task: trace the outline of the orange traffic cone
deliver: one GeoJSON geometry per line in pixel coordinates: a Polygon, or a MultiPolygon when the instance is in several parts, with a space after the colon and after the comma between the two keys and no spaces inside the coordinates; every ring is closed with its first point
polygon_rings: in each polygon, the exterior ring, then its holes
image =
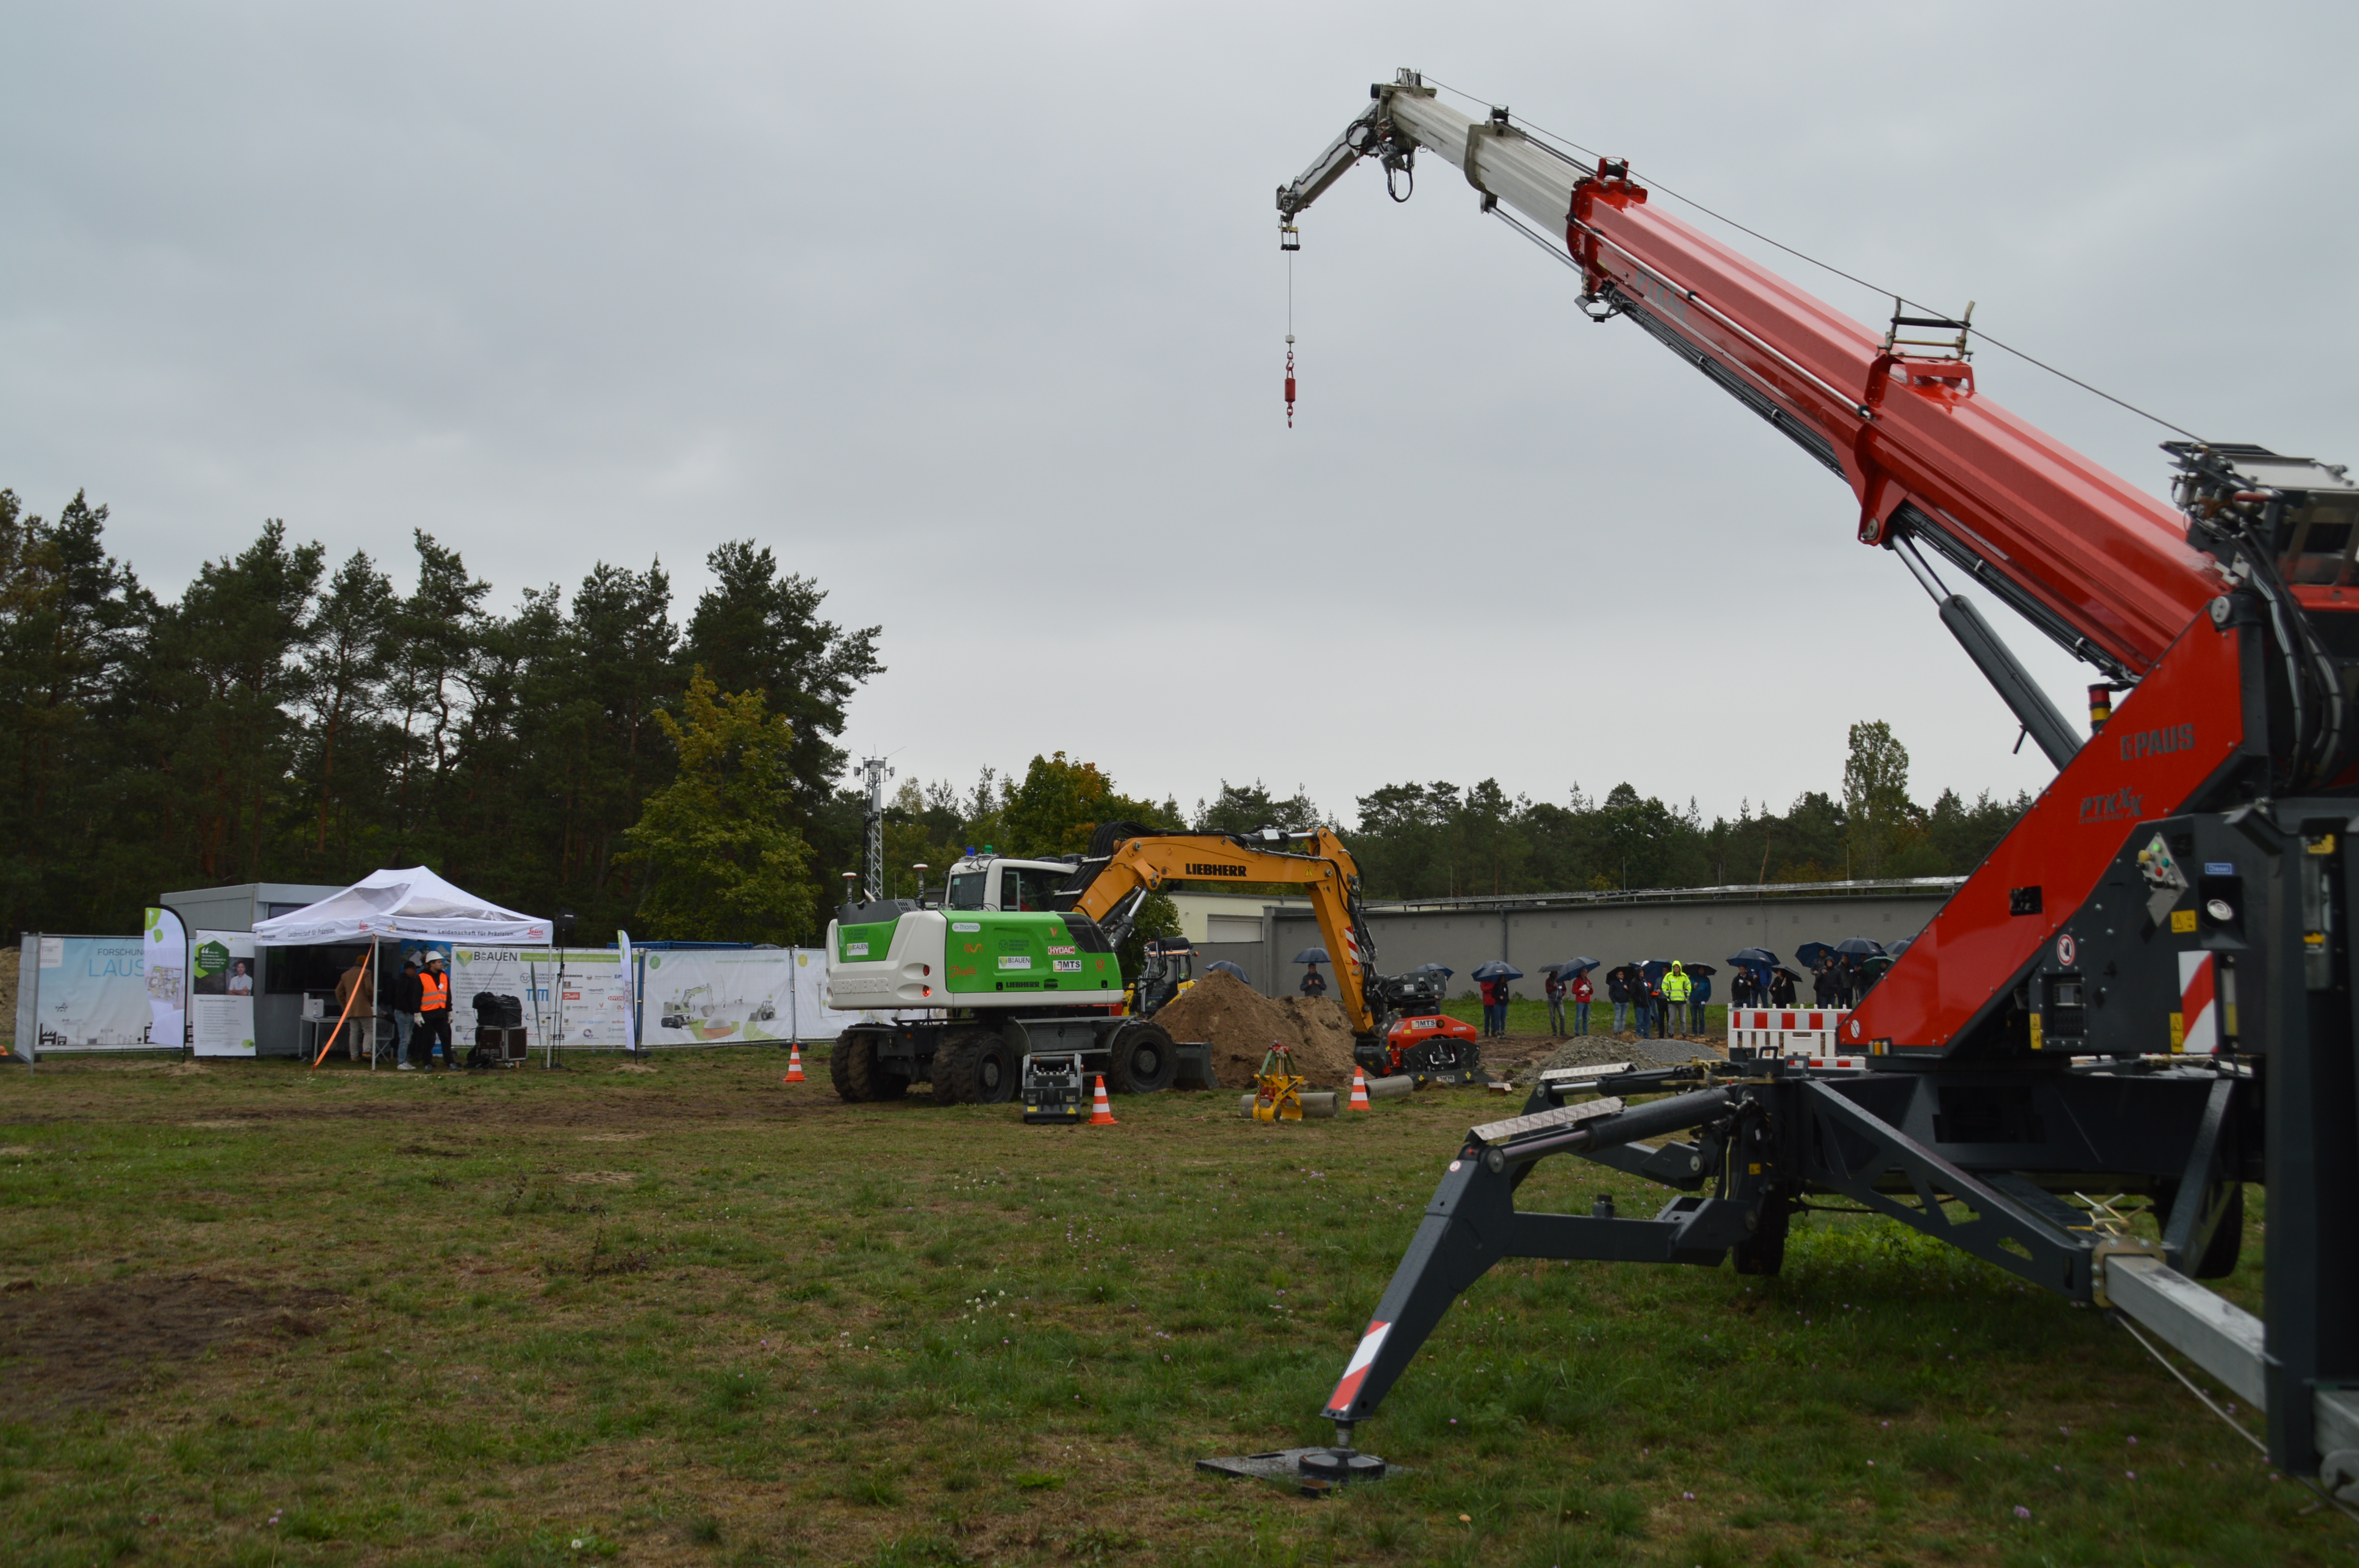
{"type": "Polygon", "coordinates": [[[790,1058],[788,1071],[781,1081],[787,1084],[795,1084],[806,1082],[799,1054],[799,1043],[790,1044],[790,1058]]]}
{"type": "Polygon", "coordinates": [[[1103,1075],[1097,1075],[1095,1080],[1095,1095],[1093,1115],[1088,1125],[1094,1126],[1113,1126],[1118,1124],[1112,1112],[1109,1099],[1103,1075]]]}
{"type": "Polygon", "coordinates": [[[1372,1105],[1364,1071],[1355,1065],[1353,1087],[1349,1103],[1349,1109],[1360,1111],[1372,1111],[1372,1105]]]}

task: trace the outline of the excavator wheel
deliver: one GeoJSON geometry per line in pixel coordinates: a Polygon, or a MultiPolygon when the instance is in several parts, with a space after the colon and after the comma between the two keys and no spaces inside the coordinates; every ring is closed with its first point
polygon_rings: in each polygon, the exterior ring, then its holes
{"type": "Polygon", "coordinates": [[[1016,1055],[1006,1041],[996,1033],[976,1032],[960,1036],[946,1076],[953,1086],[954,1099],[962,1103],[994,1105],[1006,1102],[1017,1093],[1019,1071],[1016,1055]]]}
{"type": "Polygon", "coordinates": [[[936,1105],[948,1106],[959,1103],[962,1098],[956,1078],[957,1036],[950,1036],[938,1043],[928,1069],[931,1098],[936,1105]]]}
{"type": "Polygon", "coordinates": [[[876,1041],[873,1033],[853,1028],[839,1037],[831,1053],[831,1077],[841,1098],[856,1103],[902,1099],[908,1088],[908,1080],[876,1060],[876,1041]]]}
{"type": "Polygon", "coordinates": [[[1760,1213],[1760,1225],[1753,1235],[1733,1246],[1732,1256],[1735,1271],[1738,1274],[1773,1276],[1780,1272],[1789,1224],[1789,1205],[1780,1200],[1765,1201],[1760,1213]]]}
{"type": "Polygon", "coordinates": [[[1110,1092],[1125,1094],[1151,1094],[1168,1088],[1176,1076],[1179,1062],[1174,1040],[1162,1025],[1135,1019],[1114,1032],[1109,1043],[1111,1063],[1106,1077],[1110,1092]]]}

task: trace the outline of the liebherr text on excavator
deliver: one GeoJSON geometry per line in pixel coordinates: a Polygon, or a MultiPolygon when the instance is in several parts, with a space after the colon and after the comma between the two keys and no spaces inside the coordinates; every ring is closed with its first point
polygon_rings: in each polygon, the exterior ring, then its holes
{"type": "Polygon", "coordinates": [[[1574,269],[1592,319],[1627,319],[1774,426],[1851,491],[1858,539],[1896,554],[2060,773],[1846,1021],[1844,1045],[1870,1068],[1811,1071],[1772,1061],[1543,1079],[1521,1114],[1470,1130],[1328,1402],[1336,1444],[1216,1465],[1343,1479],[1383,1472],[1352,1440],[1456,1295],[1503,1257],[1681,1262],[1774,1273],[1790,1216],[1808,1195],[1832,1195],[1940,1238],[2061,1295],[2128,1313],[2266,1411],[2272,1460],[2338,1487],[2359,1484],[2359,1104],[2352,954],[2359,809],[2359,493],[2343,469],[2238,443],[2168,442],[2176,507],[2160,503],[1990,400],[1978,386],[1967,316],[1901,315],[1872,330],[1661,209],[1626,160],[1575,157],[1497,110],[1472,119],[1404,70],[1277,199],[1284,243],[1298,243],[1298,216],[1364,157],[1404,184],[1422,159],[1462,175],[1488,212],[1539,241],[1574,269]],[[1519,1212],[1514,1194],[1538,1160],[1568,1152],[1684,1189],[1653,1217],[1519,1212]],[[2092,736],[2066,722],[1967,600],[1948,590],[1942,569],[1968,576],[2093,668],[2092,736]],[[2193,1281],[2234,1267],[2247,1181],[2269,1187],[2266,1314],[2255,1320],[2193,1281]],[[2074,1193],[2147,1194],[2159,1224],[2148,1238],[2074,1193]]]}

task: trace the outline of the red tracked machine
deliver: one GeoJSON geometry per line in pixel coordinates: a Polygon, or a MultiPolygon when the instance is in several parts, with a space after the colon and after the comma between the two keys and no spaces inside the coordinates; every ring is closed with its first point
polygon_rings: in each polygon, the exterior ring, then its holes
{"type": "Polygon", "coordinates": [[[1772,424],[1852,492],[1858,539],[1898,557],[2059,775],[1843,1023],[1843,1049],[1867,1067],[1816,1070],[1772,1061],[1544,1077],[1522,1114],[1469,1130],[1329,1401],[1337,1444],[1207,1465],[1341,1481],[1383,1474],[1352,1441],[1455,1296],[1503,1257],[1654,1261],[1776,1272],[1790,1215],[1813,1195],[1831,1195],[1946,1240],[2064,1297],[2127,1313],[2267,1412],[2273,1462],[2359,1491],[2359,1097],[2350,931],[2359,915],[2352,834],[2359,826],[2359,492],[2343,469],[2245,445],[2169,442],[2177,507],[2158,503],[1980,394],[1969,317],[1898,314],[1878,333],[1662,211],[1624,161],[1575,157],[1498,110],[1470,120],[1404,71],[1277,200],[1286,225],[1363,157],[1407,176],[1421,153],[1464,175],[1494,214],[1573,268],[1592,319],[1627,319],[1772,424]],[[1947,589],[1941,569],[1965,574],[2096,670],[2091,736],[2065,721],[1970,603],[1947,589]],[[1514,1192],[1537,1162],[1567,1153],[1680,1188],[1653,1217],[1520,1212],[1514,1192]],[[2269,1187],[2266,1314],[2256,1320],[2194,1282],[2235,1264],[2245,1182],[2269,1187]],[[2076,1193],[2146,1194],[2161,1224],[2147,1238],[2076,1193]]]}

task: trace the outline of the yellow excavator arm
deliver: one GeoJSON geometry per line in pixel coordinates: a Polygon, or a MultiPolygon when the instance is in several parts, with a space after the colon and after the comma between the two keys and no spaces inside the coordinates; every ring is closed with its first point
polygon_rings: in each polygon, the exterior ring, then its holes
{"type": "Polygon", "coordinates": [[[1338,1000],[1355,1034],[1373,1039],[1377,1022],[1368,1001],[1366,965],[1375,957],[1361,908],[1360,878],[1353,860],[1334,833],[1321,828],[1298,834],[1271,829],[1243,835],[1136,832],[1100,836],[1103,845],[1082,863],[1067,892],[1079,887],[1071,907],[1102,924],[1145,894],[1178,882],[1217,885],[1280,884],[1302,890],[1311,903],[1336,979],[1338,1000]]]}

